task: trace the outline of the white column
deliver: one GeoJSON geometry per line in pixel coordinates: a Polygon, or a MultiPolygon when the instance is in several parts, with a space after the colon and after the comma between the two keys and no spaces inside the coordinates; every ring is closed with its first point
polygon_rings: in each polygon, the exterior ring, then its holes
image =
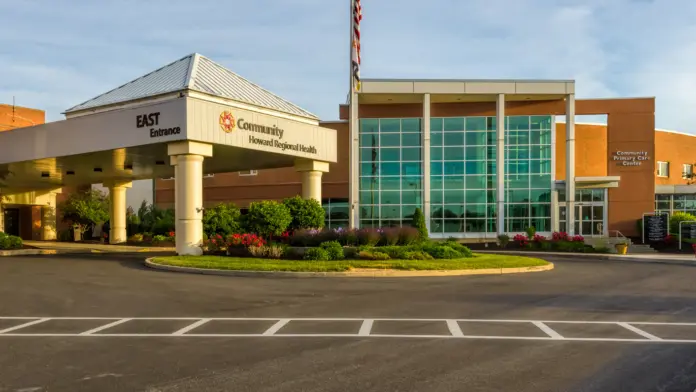
{"type": "Polygon", "coordinates": [[[296,170],[301,173],[302,187],[301,195],[303,199],[314,199],[321,203],[322,199],[322,174],[329,171],[329,163],[304,159],[298,159],[295,163],[296,170]]]}
{"type": "Polygon", "coordinates": [[[175,190],[176,252],[180,255],[202,255],[202,250],[200,246],[203,238],[203,227],[202,223],[203,211],[203,158],[212,156],[212,145],[189,141],[172,143],[168,145],[168,152],[171,158],[170,162],[175,165],[175,190]]]}
{"type": "Polygon", "coordinates": [[[359,117],[358,113],[359,105],[359,98],[358,93],[354,91],[351,82],[349,112],[349,128],[350,142],[349,149],[350,153],[349,176],[349,203],[350,207],[349,220],[349,228],[359,228],[359,117]]]}
{"type": "MultiPolygon", "coordinates": [[[[4,232],[4,210],[2,202],[0,200],[0,232],[4,232]]],[[[0,195],[1,198],[3,196],[1,195],[0,195]]]]}
{"type": "Polygon", "coordinates": [[[132,182],[127,182],[111,181],[102,185],[108,187],[110,196],[110,206],[109,210],[110,220],[110,225],[109,240],[110,244],[119,244],[127,241],[127,218],[126,213],[127,209],[126,198],[126,189],[132,187],[132,182]]]}
{"type": "Polygon", "coordinates": [[[422,163],[423,183],[422,196],[423,202],[423,213],[428,231],[429,233],[431,229],[431,184],[430,180],[431,174],[430,156],[431,138],[431,98],[430,94],[424,94],[423,100],[422,151],[422,155],[423,165],[422,163]]]}
{"type": "Polygon", "coordinates": [[[556,189],[552,189],[551,192],[551,232],[559,232],[559,220],[560,214],[559,207],[558,192],[556,189]]]}
{"type": "Polygon", "coordinates": [[[497,186],[496,188],[497,214],[497,233],[502,234],[506,232],[505,227],[505,127],[505,94],[498,94],[496,102],[496,171],[497,186]]]}
{"type": "Polygon", "coordinates": [[[42,206],[42,217],[41,228],[42,226],[41,239],[44,241],[53,241],[57,239],[57,232],[56,228],[57,223],[56,210],[56,193],[51,192],[47,195],[48,201],[46,205],[42,206]]]}
{"type": "Polygon", "coordinates": [[[566,205],[567,231],[569,235],[574,235],[575,213],[575,99],[574,94],[568,94],[566,98],[566,174],[565,178],[566,182],[566,205]]]}

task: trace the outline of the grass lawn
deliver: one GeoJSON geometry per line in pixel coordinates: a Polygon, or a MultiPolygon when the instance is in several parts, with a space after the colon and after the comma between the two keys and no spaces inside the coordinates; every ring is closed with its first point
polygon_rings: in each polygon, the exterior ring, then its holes
{"type": "Polygon", "coordinates": [[[174,266],[228,270],[265,271],[318,272],[338,272],[356,269],[383,269],[406,270],[454,270],[500,268],[513,268],[539,266],[550,264],[542,259],[529,257],[488,254],[475,254],[475,257],[450,260],[391,260],[381,261],[359,260],[325,261],[282,260],[251,258],[244,258],[217,256],[183,256],[157,257],[152,260],[156,263],[174,266]]]}

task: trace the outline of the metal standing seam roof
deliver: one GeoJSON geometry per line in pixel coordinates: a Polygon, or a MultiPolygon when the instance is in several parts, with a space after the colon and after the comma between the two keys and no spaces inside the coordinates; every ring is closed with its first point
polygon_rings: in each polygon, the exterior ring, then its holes
{"type": "Polygon", "coordinates": [[[106,106],[173,92],[188,90],[196,91],[286,113],[318,120],[317,116],[255,84],[202,55],[194,53],[114,89],[66,110],[64,114],[90,109],[94,109],[106,106]]]}

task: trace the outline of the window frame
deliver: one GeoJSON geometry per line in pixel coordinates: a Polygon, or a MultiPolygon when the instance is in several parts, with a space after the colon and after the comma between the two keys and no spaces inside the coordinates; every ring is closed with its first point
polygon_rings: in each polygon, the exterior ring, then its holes
{"type": "Polygon", "coordinates": [[[693,177],[693,164],[683,164],[682,167],[682,179],[689,179],[693,177]],[[687,168],[689,169],[687,173],[687,168]]]}
{"type": "Polygon", "coordinates": [[[656,173],[657,177],[668,178],[669,178],[669,167],[670,165],[668,161],[658,161],[657,164],[657,168],[656,173]],[[662,164],[664,164],[666,168],[666,174],[661,174],[661,168],[662,164]]]}

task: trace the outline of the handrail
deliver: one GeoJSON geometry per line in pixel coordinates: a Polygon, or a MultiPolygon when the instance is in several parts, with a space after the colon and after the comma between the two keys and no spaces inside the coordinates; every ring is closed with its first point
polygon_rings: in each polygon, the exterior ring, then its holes
{"type": "Polygon", "coordinates": [[[613,232],[616,233],[615,237],[617,238],[621,237],[620,238],[626,239],[628,238],[624,235],[618,230],[608,230],[609,234],[609,237],[611,237],[611,233],[613,232]]]}

